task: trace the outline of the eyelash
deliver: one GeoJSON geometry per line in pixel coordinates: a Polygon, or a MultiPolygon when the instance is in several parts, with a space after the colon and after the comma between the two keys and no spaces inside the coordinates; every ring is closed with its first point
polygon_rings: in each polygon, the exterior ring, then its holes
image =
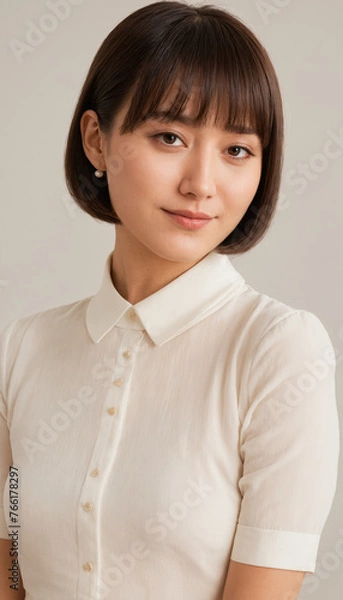
{"type": "MultiPolygon", "coordinates": [[[[254,156],[254,154],[247,147],[240,145],[234,145],[227,148],[230,149],[235,149],[244,150],[247,154],[247,156],[242,157],[238,157],[230,155],[228,156],[232,159],[238,161],[242,161],[246,160],[251,157],[249,156],[254,156]]],[[[171,132],[167,131],[156,134],[155,133],[152,137],[156,139],[168,135],[179,139],[182,141],[180,137],[177,135],[171,132]]],[[[170,144],[166,144],[158,140],[159,143],[165,147],[177,147],[170,144]]]]}

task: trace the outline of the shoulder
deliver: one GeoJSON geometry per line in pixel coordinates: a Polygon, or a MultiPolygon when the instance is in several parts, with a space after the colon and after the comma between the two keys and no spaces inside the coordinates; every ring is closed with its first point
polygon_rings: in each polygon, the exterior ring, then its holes
{"type": "Polygon", "coordinates": [[[335,351],[329,334],[321,319],[314,313],[304,308],[292,306],[246,285],[235,301],[233,312],[225,314],[225,332],[230,326],[231,338],[235,347],[237,377],[240,383],[239,408],[241,421],[243,421],[249,408],[257,405],[263,397],[275,394],[275,389],[289,388],[291,384],[297,387],[314,384],[314,378],[317,382],[319,369],[325,376],[325,383],[332,385],[336,363],[335,351]]]}
{"type": "Polygon", "coordinates": [[[40,328],[48,327],[55,323],[60,323],[67,320],[69,321],[77,319],[84,314],[84,311],[91,297],[88,297],[83,299],[66,304],[36,312],[19,318],[12,321],[0,331],[0,339],[9,337],[23,336],[27,330],[33,327],[40,328]]]}
{"type": "MultiPolygon", "coordinates": [[[[334,398],[334,387],[336,360],[335,349],[329,334],[321,319],[311,311],[301,308],[297,308],[264,294],[259,293],[248,287],[241,297],[244,304],[245,325],[241,348],[242,361],[241,376],[240,413],[241,423],[249,424],[254,411],[259,407],[265,419],[271,419],[274,426],[273,415],[288,411],[291,403],[299,402],[299,398],[314,398],[313,390],[324,398],[334,398]]],[[[323,405],[318,400],[318,411],[323,410],[323,405]]],[[[304,411],[307,406],[304,402],[304,411]]]]}
{"type": "Polygon", "coordinates": [[[314,313],[306,309],[292,306],[278,299],[257,291],[246,284],[244,291],[239,297],[239,307],[242,312],[242,318],[244,318],[244,331],[251,347],[253,346],[254,354],[257,349],[264,345],[290,344],[294,347],[294,342],[309,344],[315,341],[321,344],[331,345],[331,339],[322,320],[314,313]]]}
{"type": "Polygon", "coordinates": [[[62,335],[68,332],[70,333],[80,326],[85,323],[85,312],[91,296],[83,299],[67,304],[47,309],[13,320],[0,331],[0,371],[3,370],[12,363],[18,355],[22,347],[23,343],[27,341],[27,347],[30,352],[34,351],[36,341],[43,345],[56,335],[62,335]]]}

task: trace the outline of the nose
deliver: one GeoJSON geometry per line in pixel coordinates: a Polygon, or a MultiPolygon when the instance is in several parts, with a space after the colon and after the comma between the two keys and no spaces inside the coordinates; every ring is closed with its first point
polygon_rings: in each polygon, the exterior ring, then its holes
{"type": "Polygon", "coordinates": [[[184,195],[192,198],[196,197],[200,199],[213,197],[216,193],[215,172],[215,168],[213,152],[211,153],[209,149],[198,150],[192,149],[185,159],[183,166],[182,178],[180,184],[180,192],[184,195]]]}

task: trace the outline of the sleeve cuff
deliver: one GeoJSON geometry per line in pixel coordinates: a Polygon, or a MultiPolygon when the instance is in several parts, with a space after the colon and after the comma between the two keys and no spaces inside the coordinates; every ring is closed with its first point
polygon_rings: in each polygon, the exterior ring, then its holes
{"type": "Polygon", "coordinates": [[[319,535],[308,534],[278,530],[261,529],[254,527],[249,527],[238,524],[236,530],[231,557],[234,561],[252,565],[272,568],[302,571],[314,574],[320,538],[319,535]]]}

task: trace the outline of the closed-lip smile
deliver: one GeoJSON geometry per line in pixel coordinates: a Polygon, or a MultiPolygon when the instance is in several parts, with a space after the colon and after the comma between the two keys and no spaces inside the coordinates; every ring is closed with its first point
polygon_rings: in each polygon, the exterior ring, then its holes
{"type": "Polygon", "coordinates": [[[197,220],[201,219],[208,220],[213,218],[209,215],[205,213],[199,212],[194,212],[186,210],[172,210],[162,209],[172,214],[183,216],[192,219],[197,219],[197,220]]]}

